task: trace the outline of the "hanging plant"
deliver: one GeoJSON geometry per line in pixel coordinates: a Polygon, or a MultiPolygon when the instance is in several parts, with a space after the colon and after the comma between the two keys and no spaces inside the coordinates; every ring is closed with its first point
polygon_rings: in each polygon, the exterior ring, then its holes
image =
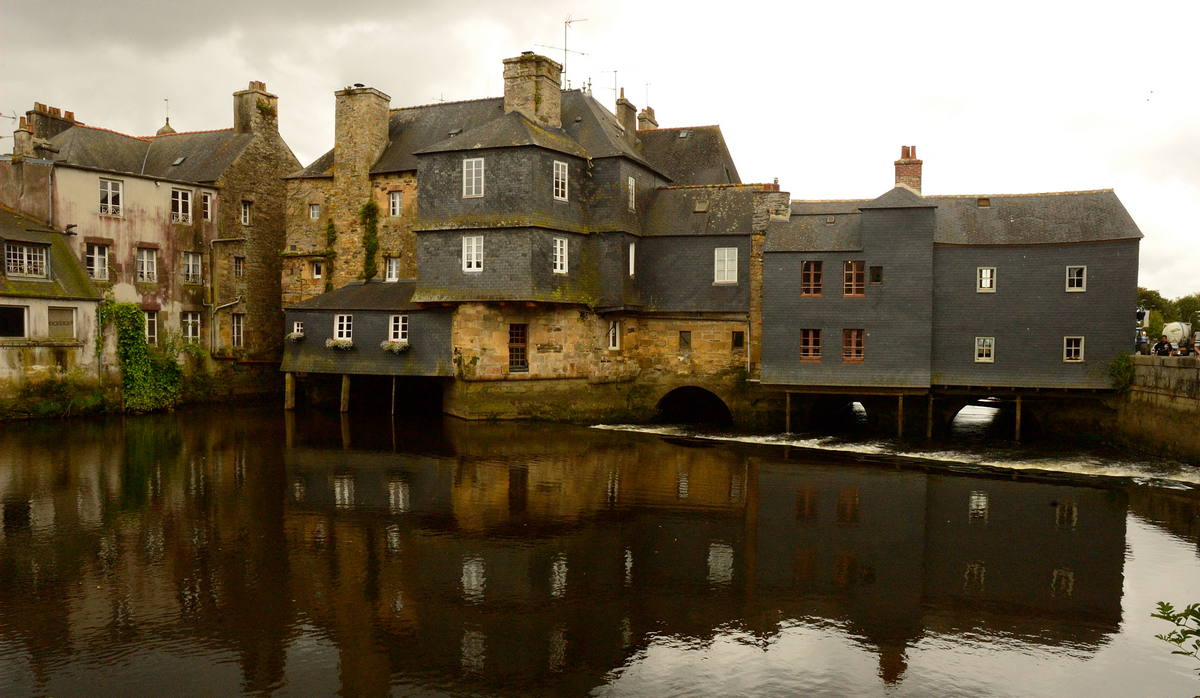
{"type": "Polygon", "coordinates": [[[99,334],[110,324],[116,325],[117,357],[122,373],[122,385],[125,411],[146,412],[171,408],[179,402],[181,394],[182,369],[178,362],[180,352],[191,348],[179,346],[175,338],[165,337],[162,349],[148,346],[146,339],[146,315],[139,307],[131,303],[117,303],[107,298],[98,308],[99,334]]]}
{"type": "Polygon", "coordinates": [[[302,332],[292,332],[285,335],[285,340],[295,343],[302,342],[305,338],[305,334],[302,332]]]}
{"type": "Polygon", "coordinates": [[[385,340],[379,345],[383,350],[395,354],[399,354],[408,350],[409,348],[409,343],[405,340],[385,340]]]}
{"type": "Polygon", "coordinates": [[[360,221],[363,226],[364,263],[363,278],[368,281],[376,276],[377,272],[376,265],[376,255],[378,251],[378,228],[379,208],[376,202],[372,199],[366,202],[360,210],[360,221]]]}
{"type": "Polygon", "coordinates": [[[333,348],[341,350],[352,350],[354,346],[352,339],[336,339],[330,338],[326,340],[325,345],[328,348],[333,348]]]}

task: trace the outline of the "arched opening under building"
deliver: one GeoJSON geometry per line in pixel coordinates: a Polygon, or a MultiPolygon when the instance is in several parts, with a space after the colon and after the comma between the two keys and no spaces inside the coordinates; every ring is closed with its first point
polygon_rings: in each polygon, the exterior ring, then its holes
{"type": "Polygon", "coordinates": [[[717,395],[705,389],[693,386],[684,386],[671,391],[661,398],[656,407],[658,415],[656,422],[672,424],[692,424],[727,425],[733,422],[730,410],[717,395]]]}
{"type": "MultiPolygon", "coordinates": [[[[964,406],[955,413],[948,427],[948,436],[952,439],[970,441],[995,440],[1014,440],[1016,433],[1016,401],[1010,398],[986,397],[974,401],[964,406]]],[[[1021,441],[1032,439],[1040,436],[1040,425],[1026,401],[1021,414],[1021,441]]]]}
{"type": "Polygon", "coordinates": [[[823,396],[813,404],[810,414],[810,428],[814,431],[821,433],[841,433],[865,430],[868,422],[868,413],[866,407],[860,402],[850,397],[840,396],[823,396]]]}

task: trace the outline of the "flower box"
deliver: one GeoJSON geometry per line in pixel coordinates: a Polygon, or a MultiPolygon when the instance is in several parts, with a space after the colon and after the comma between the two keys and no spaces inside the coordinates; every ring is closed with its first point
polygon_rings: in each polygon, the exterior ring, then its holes
{"type": "Polygon", "coordinates": [[[293,332],[285,335],[285,340],[295,343],[302,342],[305,338],[305,334],[301,332],[293,332]]]}
{"type": "Polygon", "coordinates": [[[352,339],[336,339],[330,338],[326,340],[325,344],[327,348],[333,348],[343,350],[352,350],[354,346],[352,339]]]}
{"type": "Polygon", "coordinates": [[[409,343],[405,340],[385,340],[379,345],[383,350],[394,354],[398,354],[408,350],[409,348],[409,343]]]}

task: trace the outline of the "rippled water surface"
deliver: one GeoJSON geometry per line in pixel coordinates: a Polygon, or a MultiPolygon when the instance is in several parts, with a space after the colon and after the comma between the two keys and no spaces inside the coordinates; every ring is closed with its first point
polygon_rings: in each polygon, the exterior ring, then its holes
{"type": "Polygon", "coordinates": [[[1200,480],[1194,467],[1112,451],[1082,451],[1052,444],[997,445],[966,420],[956,441],[927,448],[868,440],[696,433],[688,429],[397,421],[246,409],[189,411],[144,418],[0,425],[0,696],[442,695],[767,696],[1189,696],[1200,694],[1196,663],[1153,637],[1167,625],[1149,617],[1156,601],[1200,602],[1200,480]]]}

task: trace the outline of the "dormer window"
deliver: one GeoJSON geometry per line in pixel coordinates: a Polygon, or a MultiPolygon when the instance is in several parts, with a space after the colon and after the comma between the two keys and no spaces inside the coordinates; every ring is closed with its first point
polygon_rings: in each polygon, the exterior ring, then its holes
{"type": "Polygon", "coordinates": [[[42,245],[32,245],[16,243],[6,243],[5,248],[5,263],[6,275],[41,278],[47,278],[47,247],[42,245]]]}

